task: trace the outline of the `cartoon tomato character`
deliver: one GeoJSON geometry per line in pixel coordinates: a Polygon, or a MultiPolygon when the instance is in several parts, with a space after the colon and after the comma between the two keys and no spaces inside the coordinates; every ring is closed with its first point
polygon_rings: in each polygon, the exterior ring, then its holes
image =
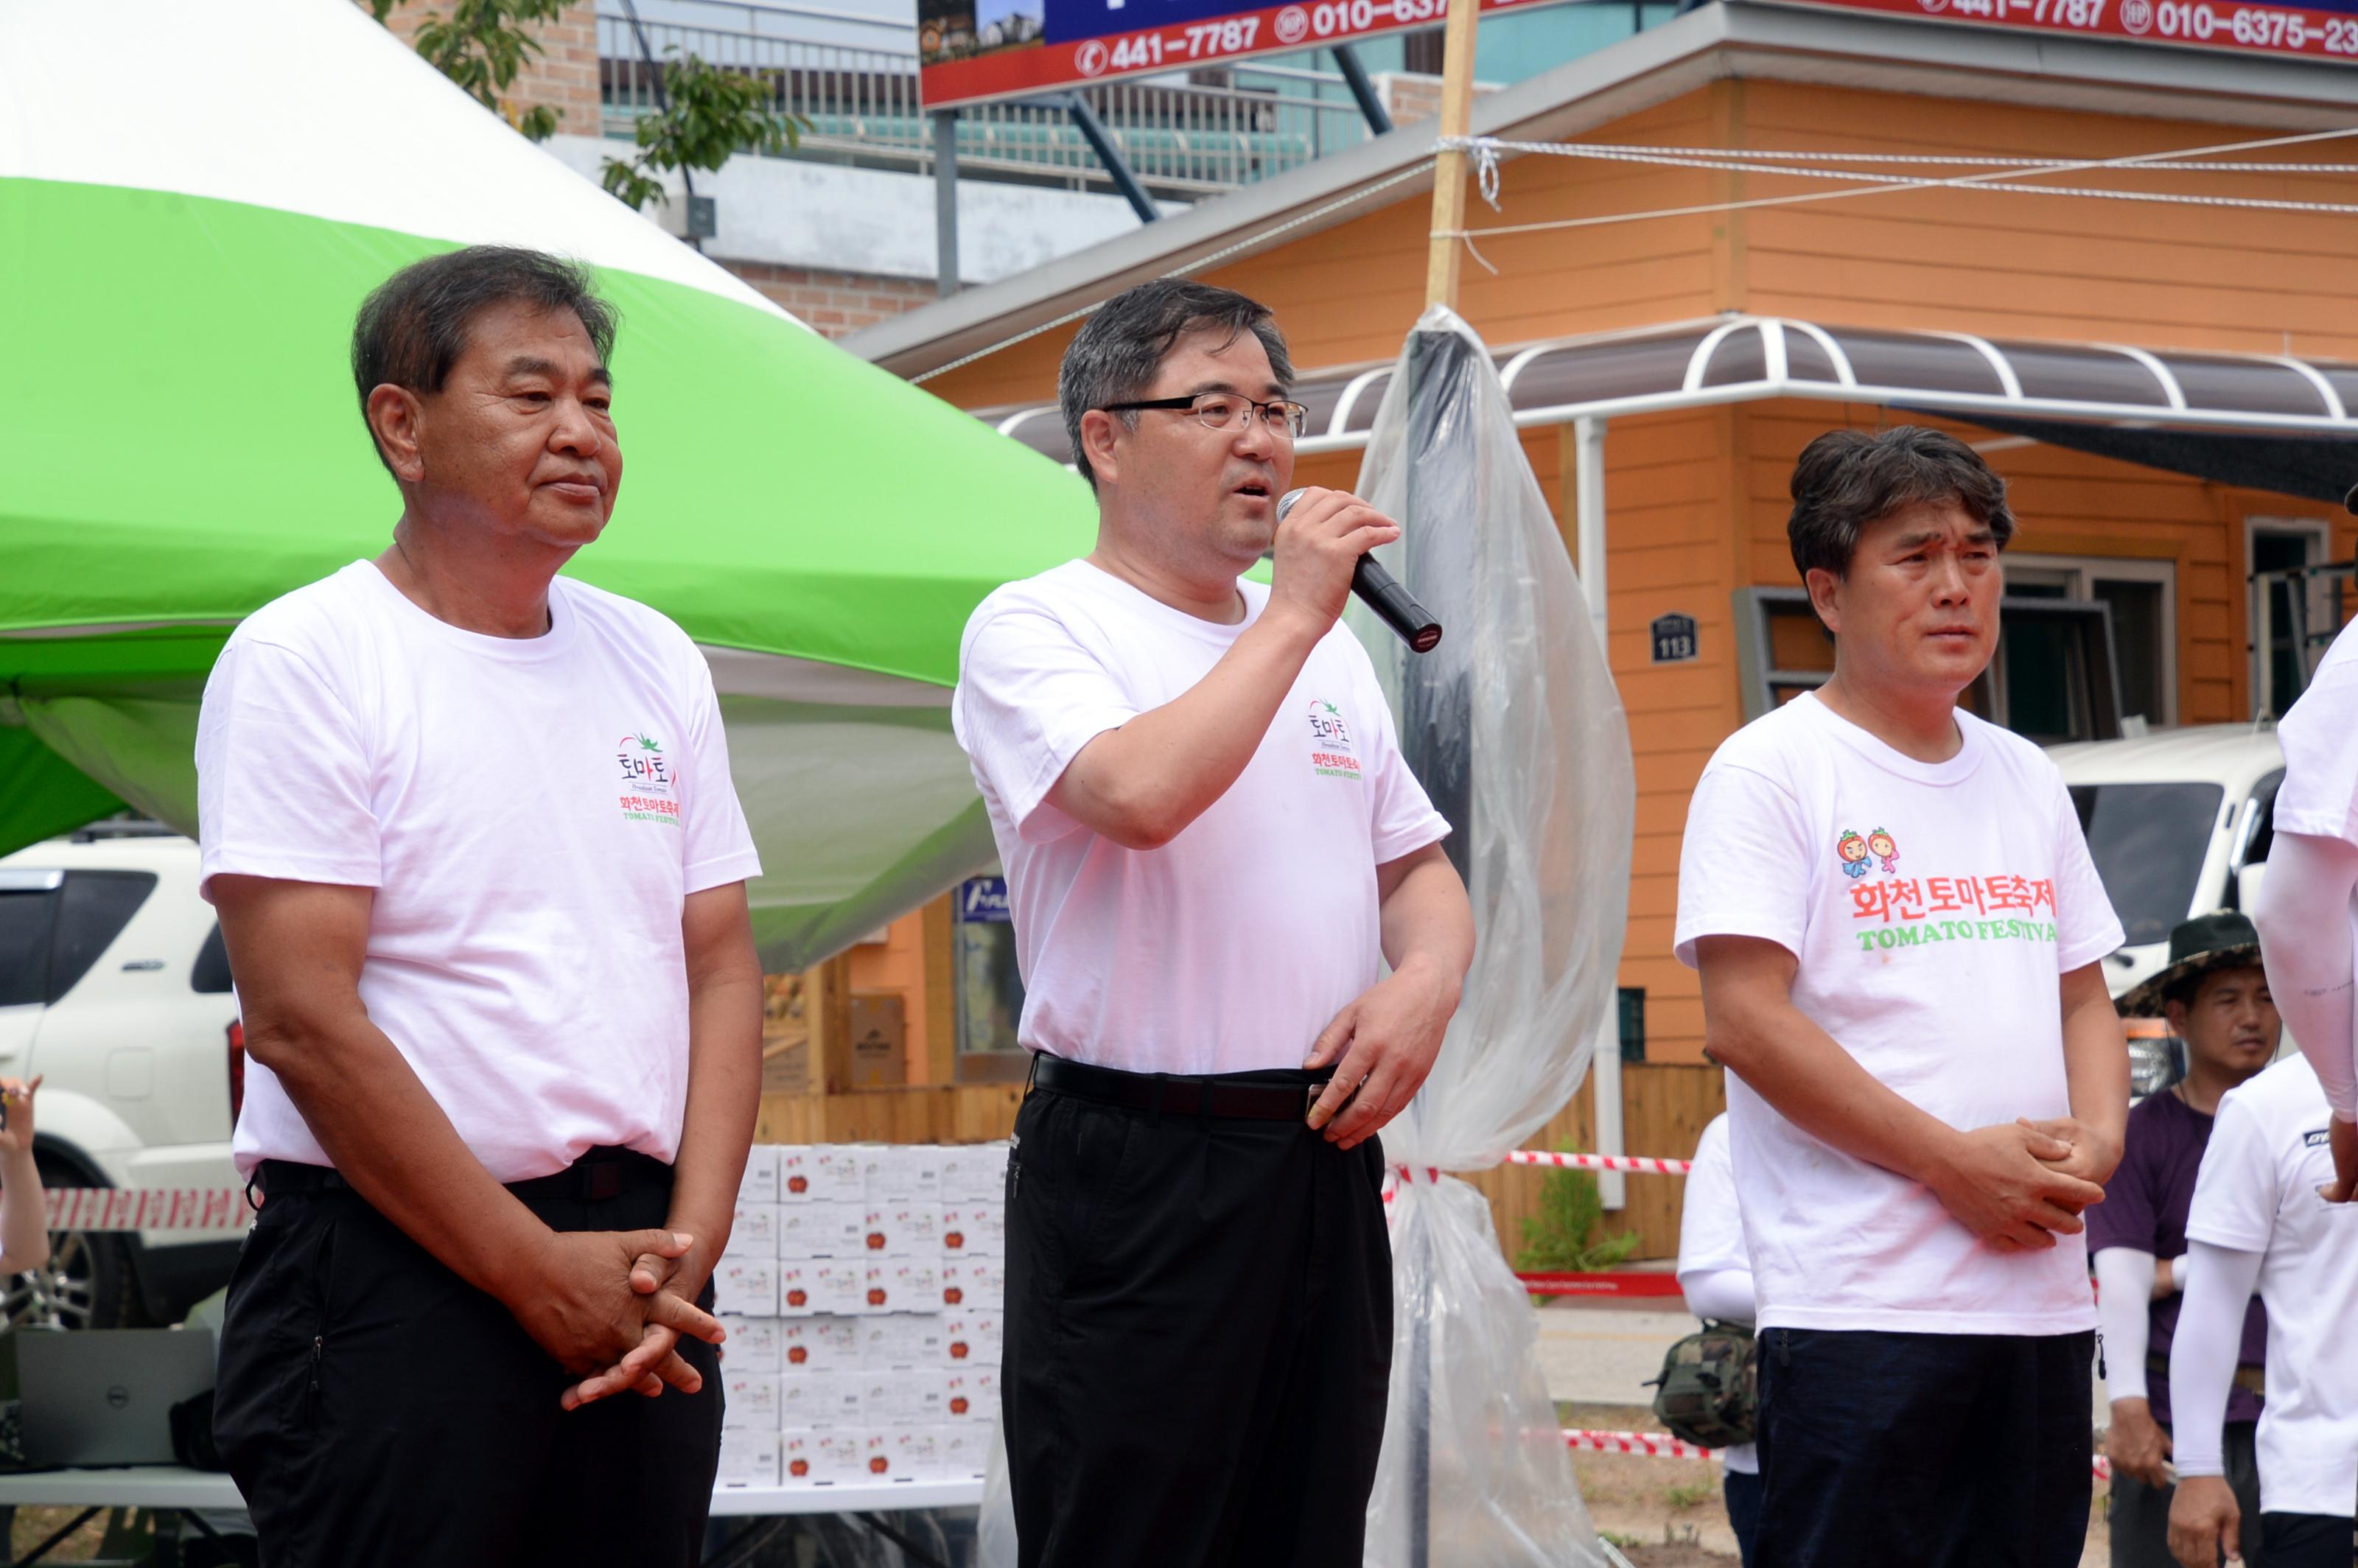
{"type": "Polygon", "coordinates": [[[953,1340],[949,1346],[949,1353],[952,1359],[964,1359],[968,1357],[970,1348],[964,1340],[953,1340]]]}
{"type": "Polygon", "coordinates": [[[963,1231],[952,1229],[945,1232],[943,1239],[946,1249],[962,1249],[964,1239],[963,1231]]]}
{"type": "Polygon", "coordinates": [[[1878,827],[1868,837],[1867,846],[1872,854],[1880,860],[1882,870],[1887,873],[1896,873],[1898,851],[1896,841],[1885,829],[1878,827]]]}
{"type": "Polygon", "coordinates": [[[800,1307],[807,1303],[807,1292],[801,1289],[790,1289],[786,1294],[787,1303],[790,1306],[800,1307]]]}
{"type": "Polygon", "coordinates": [[[889,1459],[882,1455],[870,1457],[869,1469],[872,1474],[884,1475],[889,1470],[889,1459]]]}
{"type": "Polygon", "coordinates": [[[1854,831],[1846,830],[1838,839],[1837,851],[1844,876],[1853,879],[1863,878],[1870,870],[1870,849],[1866,839],[1854,831]]]}
{"type": "Polygon", "coordinates": [[[887,1237],[882,1231],[871,1231],[867,1234],[865,1240],[867,1248],[871,1250],[883,1250],[887,1244],[887,1237]]]}
{"type": "Polygon", "coordinates": [[[788,1178],[787,1186],[789,1191],[798,1195],[808,1191],[807,1176],[797,1174],[788,1178]]]}
{"type": "Polygon", "coordinates": [[[945,1304],[961,1304],[963,1300],[963,1289],[956,1285],[946,1286],[943,1294],[945,1304]]]}
{"type": "Polygon", "coordinates": [[[968,1399],[963,1396],[954,1396],[949,1402],[950,1412],[957,1415],[963,1415],[967,1413],[969,1407],[968,1399]]]}
{"type": "Polygon", "coordinates": [[[787,1358],[789,1362],[798,1365],[806,1361],[808,1355],[807,1346],[797,1345],[788,1348],[787,1358]]]}
{"type": "Polygon", "coordinates": [[[809,1463],[806,1459],[797,1458],[789,1462],[789,1473],[797,1477],[806,1476],[809,1472],[809,1463]]]}
{"type": "Polygon", "coordinates": [[[870,1289],[867,1293],[867,1299],[870,1305],[881,1307],[887,1303],[887,1292],[882,1287],[870,1289]]]}

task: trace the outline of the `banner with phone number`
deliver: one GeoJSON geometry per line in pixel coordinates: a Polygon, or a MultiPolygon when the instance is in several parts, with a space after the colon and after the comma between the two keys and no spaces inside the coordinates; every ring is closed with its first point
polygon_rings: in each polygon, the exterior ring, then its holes
{"type": "MultiPolygon", "coordinates": [[[[1183,70],[1253,55],[1332,46],[1394,31],[1438,25],[1446,18],[1446,0],[1305,0],[1252,10],[1231,9],[1235,0],[919,0],[920,96],[926,111],[1042,93],[1136,74],[1183,70]]],[[[1567,0],[1482,0],[1482,14],[1528,10],[1567,0]]]]}
{"type": "Polygon", "coordinates": [[[2358,0],[2310,7],[2246,3],[2243,0],[1786,0],[1794,4],[1927,17],[1946,22],[2219,49],[2244,50],[2343,62],[2358,61],[2358,0]]]}

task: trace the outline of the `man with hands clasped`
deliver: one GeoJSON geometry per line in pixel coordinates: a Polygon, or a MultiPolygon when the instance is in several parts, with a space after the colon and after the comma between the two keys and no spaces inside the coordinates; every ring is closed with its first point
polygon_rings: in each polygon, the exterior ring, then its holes
{"type": "Polygon", "coordinates": [[[1358,556],[1398,536],[1397,525],[1349,494],[1314,490],[1278,524],[1302,421],[1282,341],[1264,307],[1226,289],[1163,278],[1109,300],[1067,349],[1058,389],[1076,458],[1100,509],[1094,552],[987,598],[967,626],[953,719],[987,804],[1007,879],[1026,994],[1019,1037],[1035,1057],[1010,1159],[1002,1405],[1021,1563],[1088,1568],[1260,1562],[1357,1566],[1381,1434],[1390,1365],[1391,1287],[1377,1132],[1412,1098],[1434,1060],[1473,952],[1471,909],[1440,843],[1448,830],[1405,765],[1368,656],[1338,621],[1358,556]],[[1271,587],[1241,579],[1275,545],[1271,587]]]}
{"type": "Polygon", "coordinates": [[[708,1278],[728,1238],[758,1099],[761,983],[743,882],[760,870],[735,795],[710,672],[685,633],[655,611],[557,574],[608,524],[622,470],[608,362],[616,320],[579,267],[534,252],[478,246],[421,260],[384,283],[360,309],[352,360],[367,430],[403,501],[390,548],[260,609],[233,633],[207,684],[198,741],[203,891],[216,905],[236,979],[250,1065],[234,1153],[263,1201],[229,1290],[215,1404],[217,1442],[252,1510],[269,1568],[548,1564],[679,1568],[698,1562],[722,1424],[708,1278]]]}
{"type": "Polygon", "coordinates": [[[2090,1503],[2090,1377],[2095,1323],[2080,1217],[2120,1158],[2128,1090],[2125,1044],[2098,962],[2123,941],[2060,774],[2036,747],[1956,708],[1997,643],[2002,549],[2015,528],[2001,478],[1952,437],[1906,427],[1822,436],[1802,452],[1791,478],[1793,561],[1836,648],[1833,677],[1730,737],[1709,763],[1691,802],[1680,875],[1677,953],[1700,969],[1708,1052],[1729,1069],[1731,1144],[1759,1312],[1761,1503],[1755,1568],[1844,1568],[1863,1563],[2070,1564],[2079,1562],[2090,1503]]]}

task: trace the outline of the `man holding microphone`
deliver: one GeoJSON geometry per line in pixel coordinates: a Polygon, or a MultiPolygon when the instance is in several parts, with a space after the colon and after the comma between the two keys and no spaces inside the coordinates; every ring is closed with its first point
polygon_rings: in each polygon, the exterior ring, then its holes
{"type": "Polygon", "coordinates": [[[1405,765],[1368,657],[1338,621],[1359,556],[1400,535],[1393,523],[1348,494],[1314,490],[1279,524],[1302,423],[1283,341],[1264,307],[1226,289],[1162,278],[1111,299],[1078,332],[1061,367],[1060,396],[1078,469],[1098,493],[1100,532],[1091,555],[993,593],[968,623],[953,719],[990,810],[1008,883],[1027,997],[1019,1036],[1035,1058],[1011,1156],[1003,1409],[1022,1564],[1358,1563],[1390,1375],[1391,1288],[1377,1132],[1412,1098],[1434,1060],[1473,952],[1471,908],[1440,843],[1448,830],[1405,765]],[[1271,587],[1240,579],[1275,545],[1271,587]]]}

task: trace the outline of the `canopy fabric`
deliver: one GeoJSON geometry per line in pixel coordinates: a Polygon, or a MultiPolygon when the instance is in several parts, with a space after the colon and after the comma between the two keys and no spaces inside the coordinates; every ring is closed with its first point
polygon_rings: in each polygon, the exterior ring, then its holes
{"type": "Polygon", "coordinates": [[[9,372],[0,384],[0,853],[128,802],[193,830],[193,725],[204,675],[236,621],[273,598],[385,547],[400,499],[372,450],[346,362],[352,312],[369,289],[407,261],[464,243],[530,244],[587,260],[622,318],[612,365],[627,471],[611,524],[568,572],[662,610],[706,649],[723,697],[735,770],[766,868],[752,892],[765,962],[794,968],[842,946],[992,859],[988,827],[946,719],[960,628],[984,593],[1087,548],[1093,512],[1080,481],[947,406],[834,348],[741,283],[520,138],[353,5],[325,0],[251,0],[234,24],[169,0],[0,0],[0,334],[9,372]]]}
{"type": "Polygon", "coordinates": [[[2342,438],[2093,425],[2057,420],[2011,418],[1983,413],[1955,414],[1936,407],[1929,412],[2049,444],[2231,485],[2341,504],[2358,483],[2358,431],[2342,438]]]}

